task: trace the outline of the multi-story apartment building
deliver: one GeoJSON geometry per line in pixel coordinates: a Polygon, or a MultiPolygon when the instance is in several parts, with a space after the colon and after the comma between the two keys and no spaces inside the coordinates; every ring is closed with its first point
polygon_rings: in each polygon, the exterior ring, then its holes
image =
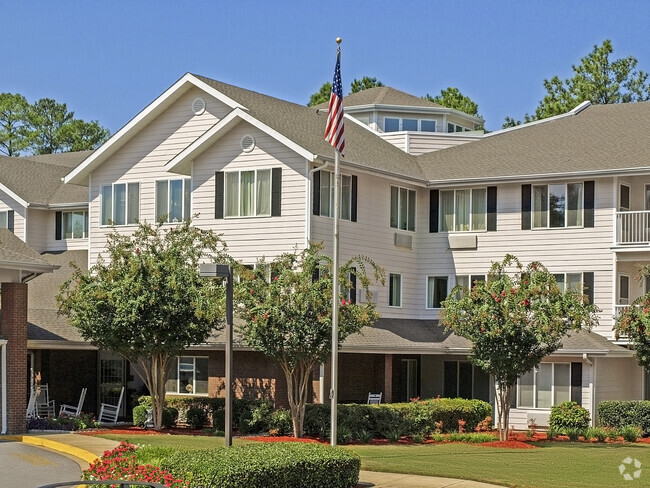
{"type": "MultiPolygon", "coordinates": [[[[543,426],[553,403],[574,399],[594,413],[597,403],[606,399],[640,399],[646,395],[646,374],[636,364],[631,350],[613,340],[613,317],[647,288],[634,282],[635,264],[648,261],[650,164],[644,131],[650,124],[650,105],[644,103],[598,106],[585,104],[563,116],[485,135],[479,130],[482,120],[384,86],[346,96],[346,155],[342,162],[340,249],[342,259],[362,252],[385,268],[388,283],[373,292],[382,318],[371,328],[346,340],[340,350],[339,400],[343,402],[364,402],[369,392],[383,392],[385,401],[407,401],[410,397],[461,396],[493,400],[491,380],[468,361],[469,343],[438,326],[440,304],[454,286],[484,278],[492,263],[510,252],[524,261],[541,260],[564,286],[583,286],[587,295],[601,308],[599,325],[591,332],[575,333],[536,369],[520,379],[511,423],[522,429],[532,417],[543,426]]],[[[249,264],[322,240],[328,253],[332,245],[333,149],[322,139],[326,116],[321,107],[304,107],[188,73],[163,93],[94,153],[79,156],[80,165],[59,166],[60,192],[70,192],[65,202],[53,199],[36,208],[38,192],[21,196],[6,183],[0,167],[0,205],[13,211],[14,232],[56,264],[66,264],[56,252],[87,253],[86,266],[92,266],[105,247],[108,231],[132,232],[139,221],[167,215],[170,224],[194,216],[194,224],[221,233],[233,258],[249,264]]],[[[95,351],[55,315],[36,324],[36,307],[30,303],[28,350],[33,353],[32,368],[63,402],[74,403],[80,387],[90,386],[88,410],[122,383],[134,387],[124,362],[104,351],[95,351]],[[72,377],[64,371],[72,367],[94,378],[72,377]]],[[[188,383],[194,395],[223,395],[223,338],[217,333],[209,343],[187,349],[168,384],[168,394],[185,394],[188,383]]],[[[265,396],[285,404],[284,375],[261,355],[238,343],[234,360],[239,395],[265,396]]],[[[34,279],[30,293],[40,297],[51,296],[67,269],[64,265],[55,274],[34,279]]],[[[327,390],[329,367],[314,372],[314,401],[320,401],[327,390]]],[[[30,158],[30,164],[53,161],[70,156],[30,158]]]]}

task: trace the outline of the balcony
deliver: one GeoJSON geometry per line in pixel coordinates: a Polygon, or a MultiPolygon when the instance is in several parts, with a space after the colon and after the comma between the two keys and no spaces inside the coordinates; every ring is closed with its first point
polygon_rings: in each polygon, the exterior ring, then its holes
{"type": "Polygon", "coordinates": [[[615,244],[624,246],[629,245],[650,245],[650,211],[621,211],[616,213],[615,244]]]}

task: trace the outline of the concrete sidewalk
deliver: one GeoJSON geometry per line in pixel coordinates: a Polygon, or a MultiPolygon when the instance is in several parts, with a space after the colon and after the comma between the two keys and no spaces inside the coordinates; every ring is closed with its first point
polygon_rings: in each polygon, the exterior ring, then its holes
{"type": "MultiPolygon", "coordinates": [[[[84,469],[97,458],[102,456],[105,451],[113,449],[118,446],[119,442],[88,435],[69,433],[39,433],[16,436],[0,436],[0,440],[20,442],[50,449],[77,458],[84,469]]],[[[473,481],[434,477],[365,471],[361,470],[359,487],[369,488],[373,487],[380,488],[496,488],[494,485],[473,481]]]]}

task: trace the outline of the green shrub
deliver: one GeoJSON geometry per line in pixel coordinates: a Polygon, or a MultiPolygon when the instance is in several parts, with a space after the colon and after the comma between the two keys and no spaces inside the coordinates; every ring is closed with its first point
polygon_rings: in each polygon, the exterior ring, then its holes
{"type": "Polygon", "coordinates": [[[360,466],[360,458],[349,450],[317,444],[291,443],[256,443],[239,446],[206,450],[180,451],[163,462],[162,467],[177,477],[194,486],[229,488],[250,487],[256,486],[270,488],[295,488],[321,486],[336,488],[353,488],[358,482],[360,466]]]}
{"type": "Polygon", "coordinates": [[[599,421],[602,425],[618,429],[625,426],[640,426],[644,435],[650,435],[650,401],[604,401],[599,403],[598,408],[598,413],[599,421]]]}
{"type": "Polygon", "coordinates": [[[206,411],[202,408],[193,406],[188,409],[185,415],[186,421],[189,426],[194,429],[201,429],[208,424],[208,415],[206,411]]]}
{"type": "Polygon", "coordinates": [[[132,416],[133,414],[133,424],[137,426],[144,426],[147,418],[147,410],[148,408],[144,405],[138,405],[133,408],[132,416]]]}
{"type": "Polygon", "coordinates": [[[549,426],[561,433],[567,434],[567,429],[577,429],[582,432],[589,427],[590,418],[588,410],[574,402],[562,402],[562,403],[552,406],[549,421],[549,426]]]}
{"type": "Polygon", "coordinates": [[[284,436],[293,433],[293,426],[291,412],[286,409],[278,409],[274,410],[270,416],[268,423],[269,428],[269,432],[273,432],[275,436],[276,435],[284,436]]]}
{"type": "Polygon", "coordinates": [[[599,442],[604,442],[607,437],[607,431],[601,427],[591,427],[586,430],[584,434],[585,440],[595,439],[599,442]]]}
{"type": "Polygon", "coordinates": [[[450,433],[452,434],[442,435],[443,439],[449,442],[479,443],[489,442],[497,440],[497,438],[494,434],[484,433],[450,433]]]}
{"type": "Polygon", "coordinates": [[[134,453],[136,462],[139,465],[150,465],[159,466],[168,458],[177,452],[179,448],[172,446],[154,446],[148,445],[146,446],[141,446],[136,449],[134,453]]]}
{"type": "Polygon", "coordinates": [[[624,441],[629,442],[636,442],[638,438],[642,435],[642,430],[641,428],[629,425],[627,425],[622,427],[618,430],[618,434],[622,437],[624,441]]]}
{"type": "Polygon", "coordinates": [[[345,425],[337,426],[337,444],[344,445],[348,444],[354,440],[354,433],[350,428],[345,425]]]}
{"type": "Polygon", "coordinates": [[[583,435],[584,429],[577,428],[575,427],[565,427],[563,430],[564,435],[568,437],[570,441],[574,442],[579,440],[580,436],[583,435]]]}
{"type": "Polygon", "coordinates": [[[550,426],[549,426],[546,432],[546,435],[547,439],[552,439],[556,437],[560,434],[556,429],[550,426]]]}

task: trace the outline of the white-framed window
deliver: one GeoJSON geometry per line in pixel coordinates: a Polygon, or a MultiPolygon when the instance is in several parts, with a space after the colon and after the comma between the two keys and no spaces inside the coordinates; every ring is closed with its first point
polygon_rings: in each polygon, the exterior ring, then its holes
{"type": "Polygon", "coordinates": [[[111,185],[104,185],[100,187],[101,201],[101,208],[100,225],[114,225],[119,226],[124,225],[137,224],[139,217],[140,196],[139,193],[139,183],[115,183],[111,185]]]}
{"type": "MultiPolygon", "coordinates": [[[[334,200],[335,178],[334,172],[324,170],[320,170],[320,216],[328,217],[332,218],[334,214],[334,200]]],[[[343,220],[351,220],[352,198],[352,175],[341,174],[341,183],[339,199],[339,218],[343,220]]]]}
{"type": "Polygon", "coordinates": [[[436,132],[437,124],[437,120],[425,119],[407,118],[387,117],[384,120],[384,132],[410,131],[419,132],[436,132]]]}
{"type": "Polygon", "coordinates": [[[447,125],[447,132],[450,133],[467,131],[471,130],[467,128],[455,123],[448,122],[447,125]]]}
{"type": "Polygon", "coordinates": [[[64,239],[83,239],[88,237],[88,212],[84,210],[78,210],[76,211],[64,211],[61,213],[62,233],[64,239]]]}
{"type": "Polygon", "coordinates": [[[427,276],[427,294],[426,309],[440,309],[443,301],[446,300],[448,293],[448,276],[427,276]]]}
{"type": "Polygon", "coordinates": [[[390,273],[389,278],[389,307],[402,307],[402,275],[400,274],[390,273]]]}
{"type": "MultiPolygon", "coordinates": [[[[456,275],[455,278],[456,282],[456,286],[461,286],[469,290],[474,286],[477,281],[486,281],[486,275],[482,274],[478,274],[476,275],[456,275]]],[[[458,291],[455,297],[457,299],[461,299],[464,292],[458,291]]]]}
{"type": "Polygon", "coordinates": [[[190,219],[191,205],[191,181],[188,177],[183,179],[161,180],[156,181],[155,197],[156,215],[156,221],[173,222],[177,222],[190,219]]]}
{"type": "Polygon", "coordinates": [[[518,381],[518,394],[517,405],[521,408],[550,408],[556,404],[571,400],[571,363],[541,363],[537,367],[521,376],[518,381]]]}
{"type": "Polygon", "coordinates": [[[416,194],[415,190],[395,186],[391,186],[390,227],[402,230],[415,231],[415,218],[416,194]]]}
{"type": "Polygon", "coordinates": [[[271,216],[271,169],[258,169],[252,170],[229,172],[225,172],[225,217],[232,217],[271,216]]]}
{"type": "Polygon", "coordinates": [[[175,363],[172,367],[166,383],[166,392],[171,393],[185,395],[208,395],[208,366],[209,362],[208,357],[190,356],[181,356],[174,359],[175,363]]]}
{"type": "Polygon", "coordinates": [[[556,273],[554,275],[556,282],[558,286],[563,292],[567,290],[571,290],[583,293],[583,273],[556,273]]]}
{"type": "Polygon", "coordinates": [[[558,184],[540,185],[533,185],[532,190],[533,228],[552,228],[579,227],[583,226],[583,217],[584,199],[583,182],[577,183],[558,184]]]}
{"type": "Polygon", "coordinates": [[[0,211],[0,228],[8,228],[8,211],[4,210],[6,211],[0,211]]]}
{"type": "Polygon", "coordinates": [[[439,227],[441,232],[451,232],[486,231],[487,209],[487,188],[476,188],[474,189],[468,189],[448,190],[440,191],[440,216],[439,227]]]}

